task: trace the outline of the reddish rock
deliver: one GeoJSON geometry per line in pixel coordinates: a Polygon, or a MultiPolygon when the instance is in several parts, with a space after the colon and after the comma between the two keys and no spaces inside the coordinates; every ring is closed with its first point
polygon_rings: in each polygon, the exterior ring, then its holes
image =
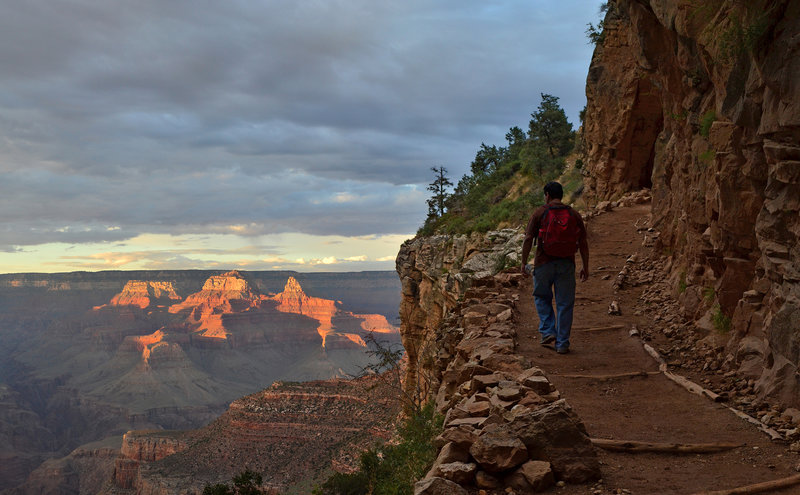
{"type": "Polygon", "coordinates": [[[470,448],[470,453],[483,469],[491,473],[498,473],[518,466],[528,459],[528,450],[519,438],[499,429],[484,431],[470,448]]]}
{"type": "Polygon", "coordinates": [[[122,306],[134,306],[144,309],[152,305],[165,304],[171,304],[182,299],[176,292],[171,282],[161,281],[152,281],[130,280],[126,284],[120,293],[113,297],[107,305],[95,307],[95,311],[105,307],[122,306]]]}
{"type": "Polygon", "coordinates": [[[515,415],[508,428],[510,433],[514,435],[524,443],[532,459],[546,460],[550,462],[554,473],[558,479],[570,482],[580,483],[599,478],[601,474],[597,454],[581,422],[568,407],[564,401],[558,401],[528,413],[515,415]]]}
{"type": "Polygon", "coordinates": [[[434,477],[417,482],[414,486],[414,495],[468,495],[468,492],[458,484],[442,478],[434,477]]]}
{"type": "Polygon", "coordinates": [[[448,443],[452,442],[453,443],[460,448],[468,450],[478,437],[476,430],[472,427],[465,425],[458,426],[445,428],[443,432],[435,439],[433,443],[437,448],[441,448],[448,443]]]}
{"type": "Polygon", "coordinates": [[[475,484],[478,488],[487,489],[492,489],[499,488],[501,484],[500,480],[488,473],[484,471],[477,471],[475,478],[475,484]]]}
{"type": "Polygon", "coordinates": [[[436,476],[452,481],[460,485],[470,485],[474,483],[475,475],[478,466],[474,463],[468,462],[452,462],[443,464],[435,465],[431,472],[436,476]]]}

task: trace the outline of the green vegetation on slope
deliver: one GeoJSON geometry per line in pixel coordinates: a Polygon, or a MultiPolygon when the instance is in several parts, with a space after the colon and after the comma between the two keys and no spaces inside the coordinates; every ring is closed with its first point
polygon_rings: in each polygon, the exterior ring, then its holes
{"type": "Polygon", "coordinates": [[[368,450],[361,455],[359,470],[351,474],[335,473],[322,485],[312,492],[317,495],[411,495],[413,491],[413,484],[425,475],[435,459],[437,452],[432,440],[442,431],[443,416],[436,414],[432,401],[409,417],[398,430],[398,442],[384,445],[368,450]]]}
{"type": "MultiPolygon", "coordinates": [[[[431,235],[435,233],[456,234],[483,232],[506,225],[518,225],[526,222],[534,206],[542,201],[542,188],[547,182],[557,179],[565,170],[567,156],[575,146],[576,135],[556,97],[548,94],[541,94],[542,101],[536,111],[532,113],[527,132],[516,126],[510,128],[506,136],[507,146],[501,146],[481,144],[471,165],[471,173],[464,175],[449,195],[445,186],[449,182],[444,167],[433,168],[435,179],[428,188],[435,194],[429,201],[429,215],[417,235],[431,235]]],[[[580,189],[580,172],[571,179],[573,189],[565,188],[565,192],[580,189]]]]}

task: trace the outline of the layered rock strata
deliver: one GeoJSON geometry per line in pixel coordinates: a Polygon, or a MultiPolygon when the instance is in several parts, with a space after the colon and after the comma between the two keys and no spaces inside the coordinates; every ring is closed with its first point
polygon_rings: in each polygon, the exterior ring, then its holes
{"type": "MultiPolygon", "coordinates": [[[[113,297],[107,306],[135,306],[144,309],[152,305],[169,305],[182,299],[175,290],[171,282],[161,281],[151,281],[129,280],[120,293],[113,297]]],[[[106,307],[106,305],[94,308],[99,309],[106,307]]]]}
{"type": "Polygon", "coordinates": [[[595,201],[614,199],[628,190],[652,186],[654,226],[661,231],[660,242],[663,252],[671,257],[672,283],[683,305],[685,315],[710,329],[733,329],[728,349],[742,366],[740,371],[756,381],[757,392],[787,405],[800,405],[800,382],[797,371],[800,360],[800,243],[800,70],[800,3],[788,0],[692,2],[681,0],[621,0],[611,2],[601,43],[597,46],[587,78],[587,107],[584,133],[588,146],[587,195],[595,201]]]}
{"type": "Polygon", "coordinates": [[[204,485],[227,482],[246,468],[261,473],[267,487],[281,490],[322,470],[333,467],[339,470],[354,469],[358,462],[358,454],[377,440],[385,441],[390,435],[389,425],[397,410],[394,390],[375,376],[356,380],[334,380],[292,384],[277,383],[265,390],[234,401],[226,413],[202,429],[182,432],[130,432],[125,435],[122,452],[116,463],[113,489],[108,493],[127,493],[131,490],[142,494],[187,493],[202,493],[204,485]]]}

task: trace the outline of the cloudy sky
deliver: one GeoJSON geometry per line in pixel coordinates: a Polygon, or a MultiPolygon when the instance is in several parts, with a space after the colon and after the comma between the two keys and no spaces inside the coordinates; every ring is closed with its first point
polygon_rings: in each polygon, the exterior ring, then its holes
{"type": "Polygon", "coordinates": [[[525,127],[543,92],[558,96],[573,125],[585,103],[584,85],[592,48],[584,34],[587,22],[597,23],[599,0],[405,0],[397,3],[368,0],[26,0],[0,1],[0,273],[119,269],[239,268],[256,270],[345,271],[393,268],[397,249],[424,221],[432,166],[446,166],[455,180],[465,173],[481,142],[502,145],[509,126],[525,127]]]}

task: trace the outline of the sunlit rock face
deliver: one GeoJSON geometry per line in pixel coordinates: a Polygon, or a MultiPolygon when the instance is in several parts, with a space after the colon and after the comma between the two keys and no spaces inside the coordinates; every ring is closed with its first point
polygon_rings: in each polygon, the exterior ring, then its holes
{"type": "Polygon", "coordinates": [[[171,282],[130,280],[126,284],[122,291],[118,294],[106,305],[98,307],[96,309],[113,306],[134,306],[144,309],[152,305],[158,305],[171,304],[182,299],[176,292],[171,282]]]}
{"type": "Polygon", "coordinates": [[[750,377],[758,379],[758,390],[787,404],[800,405],[800,383],[794,378],[800,359],[800,243],[800,75],[800,3],[788,0],[743,2],[687,2],[675,0],[615,1],[606,19],[605,40],[595,51],[587,79],[587,104],[584,131],[588,152],[586,184],[589,201],[612,200],[628,190],[651,186],[653,195],[653,217],[660,234],[661,251],[672,258],[671,275],[687,316],[708,323],[714,314],[732,318],[732,330],[727,351],[750,377]]]}
{"type": "Polygon", "coordinates": [[[333,328],[332,319],[337,312],[336,302],[332,300],[328,300],[307,296],[295,278],[290,276],[283,291],[271,298],[279,304],[275,307],[280,312],[299,314],[312,318],[320,322],[316,330],[322,339],[322,345],[326,346],[326,339],[329,334],[333,332],[333,328]]]}

